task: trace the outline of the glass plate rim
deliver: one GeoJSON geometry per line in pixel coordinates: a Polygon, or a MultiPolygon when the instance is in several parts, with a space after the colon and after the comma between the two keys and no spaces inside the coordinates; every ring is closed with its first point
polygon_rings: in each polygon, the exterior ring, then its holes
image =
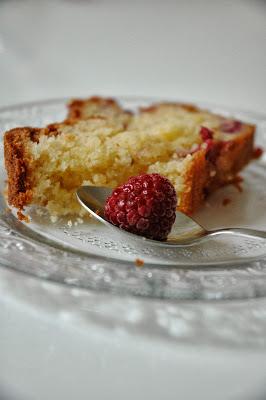
{"type": "MultiPolygon", "coordinates": [[[[123,101],[133,101],[131,100],[140,101],[160,101],[173,102],[195,104],[201,107],[219,108],[220,109],[228,110],[229,112],[242,113],[264,120],[266,117],[266,112],[256,111],[240,107],[234,106],[228,106],[220,103],[204,101],[195,99],[190,100],[186,99],[175,98],[174,96],[168,97],[160,96],[156,95],[152,96],[136,95],[121,95],[117,94],[115,95],[101,94],[97,97],[106,97],[115,99],[123,101]]],[[[48,105],[48,104],[65,102],[65,104],[73,99],[85,99],[95,95],[93,94],[86,96],[64,96],[39,99],[35,101],[31,100],[23,102],[13,103],[9,105],[0,105],[0,112],[11,111],[18,109],[16,108],[35,106],[48,105]]]]}

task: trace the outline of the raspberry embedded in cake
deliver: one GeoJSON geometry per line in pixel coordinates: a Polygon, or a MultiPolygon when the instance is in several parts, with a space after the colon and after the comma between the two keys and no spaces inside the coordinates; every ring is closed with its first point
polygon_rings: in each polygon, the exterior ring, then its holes
{"type": "Polygon", "coordinates": [[[220,127],[221,131],[225,133],[234,133],[239,132],[242,127],[242,122],[241,122],[237,120],[225,120],[221,123],[220,127]]]}
{"type": "Polygon", "coordinates": [[[204,142],[208,140],[213,139],[213,131],[210,129],[206,127],[202,126],[200,129],[200,135],[202,139],[204,142]]]}

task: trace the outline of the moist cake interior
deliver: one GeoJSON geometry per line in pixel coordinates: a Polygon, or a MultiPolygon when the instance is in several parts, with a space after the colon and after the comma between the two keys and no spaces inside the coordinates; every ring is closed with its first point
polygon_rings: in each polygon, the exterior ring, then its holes
{"type": "Polygon", "coordinates": [[[112,111],[107,106],[107,111],[96,115],[85,111],[84,119],[78,119],[68,124],[57,124],[55,135],[40,135],[38,141],[27,141],[26,150],[32,157],[31,174],[33,193],[32,203],[46,206],[52,216],[78,214],[82,216],[84,212],[76,201],[75,192],[78,187],[85,184],[107,186],[112,188],[125,181],[129,177],[145,172],[151,173],[156,172],[168,177],[174,185],[178,196],[184,188],[183,178],[193,156],[193,151],[203,142],[199,133],[201,125],[213,129],[215,138],[226,140],[232,136],[217,131],[222,117],[194,109],[189,110],[185,107],[167,104],[145,110],[135,115],[116,110],[112,111]]]}

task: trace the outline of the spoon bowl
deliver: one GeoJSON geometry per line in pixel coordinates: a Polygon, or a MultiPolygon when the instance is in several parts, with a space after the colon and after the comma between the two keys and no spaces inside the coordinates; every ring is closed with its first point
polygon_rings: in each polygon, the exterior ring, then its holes
{"type": "Polygon", "coordinates": [[[238,235],[250,237],[255,237],[259,239],[266,239],[266,232],[264,231],[244,228],[226,228],[211,230],[206,229],[195,221],[195,220],[179,211],[176,211],[176,219],[166,241],[159,241],[150,239],[131,233],[112,224],[104,218],[104,207],[107,197],[112,193],[112,189],[104,187],[88,186],[82,186],[76,191],[77,198],[81,205],[96,219],[105,225],[109,228],[114,230],[124,237],[126,236],[131,239],[144,241],[157,246],[170,247],[190,246],[211,236],[215,236],[225,234],[238,235]]]}

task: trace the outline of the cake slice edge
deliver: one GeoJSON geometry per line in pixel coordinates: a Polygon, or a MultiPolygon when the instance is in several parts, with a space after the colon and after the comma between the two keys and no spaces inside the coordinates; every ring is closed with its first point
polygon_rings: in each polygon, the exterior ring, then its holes
{"type": "Polygon", "coordinates": [[[191,163],[184,176],[184,181],[185,189],[180,199],[179,210],[189,215],[193,214],[202,204],[208,195],[212,193],[219,188],[231,183],[233,183],[239,172],[253,159],[254,147],[254,141],[255,127],[252,125],[247,125],[244,133],[230,141],[224,143],[221,147],[220,152],[215,162],[209,161],[206,150],[201,150],[195,153],[193,157],[193,162],[191,163]]]}

